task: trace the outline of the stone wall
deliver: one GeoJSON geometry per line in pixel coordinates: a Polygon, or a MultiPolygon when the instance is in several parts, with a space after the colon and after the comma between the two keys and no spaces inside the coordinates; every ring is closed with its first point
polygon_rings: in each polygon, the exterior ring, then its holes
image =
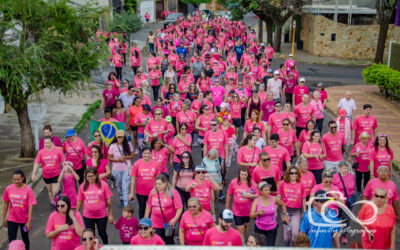
{"type": "MultiPolygon", "coordinates": [[[[301,40],[303,40],[303,49],[312,55],[321,56],[345,58],[373,59],[375,56],[376,49],[379,30],[379,25],[350,25],[338,23],[330,20],[322,16],[307,14],[302,14],[302,21],[301,40]],[[331,41],[332,34],[336,34],[336,41],[331,41]]],[[[392,41],[400,42],[400,27],[396,27],[393,25],[389,25],[389,28],[386,43],[384,58],[387,59],[389,48],[389,42],[392,41]]]]}

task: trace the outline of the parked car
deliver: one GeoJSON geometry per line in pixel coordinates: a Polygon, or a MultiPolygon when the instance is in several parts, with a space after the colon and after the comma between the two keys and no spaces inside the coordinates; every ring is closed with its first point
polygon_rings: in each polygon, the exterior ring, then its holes
{"type": "Polygon", "coordinates": [[[174,24],[175,24],[175,23],[178,19],[179,18],[184,16],[184,14],[182,13],[172,13],[167,16],[167,17],[164,21],[164,28],[171,23],[174,24]]]}
{"type": "Polygon", "coordinates": [[[200,11],[206,14],[208,18],[213,18],[214,17],[214,13],[210,10],[206,9],[200,11]]]}

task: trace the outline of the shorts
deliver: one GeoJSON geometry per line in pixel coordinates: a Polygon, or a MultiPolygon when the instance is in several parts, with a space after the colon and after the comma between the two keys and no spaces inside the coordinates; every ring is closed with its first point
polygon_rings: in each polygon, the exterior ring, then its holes
{"type": "Polygon", "coordinates": [[[232,123],[236,128],[240,128],[242,124],[241,118],[234,118],[232,119],[232,123]]]}
{"type": "Polygon", "coordinates": [[[138,127],[130,125],[131,131],[138,131],[138,127]]]}
{"type": "Polygon", "coordinates": [[[332,171],[334,173],[340,172],[339,171],[339,170],[338,166],[340,161],[332,162],[334,161],[328,161],[324,160],[323,162],[324,166],[324,169],[332,171]]]}
{"type": "Polygon", "coordinates": [[[58,180],[59,176],[54,176],[56,177],[46,178],[43,177],[45,184],[51,184],[58,183],[58,180]]]}
{"type": "Polygon", "coordinates": [[[234,215],[235,225],[238,226],[244,225],[245,223],[249,223],[250,219],[250,217],[248,216],[238,216],[234,215]]]}

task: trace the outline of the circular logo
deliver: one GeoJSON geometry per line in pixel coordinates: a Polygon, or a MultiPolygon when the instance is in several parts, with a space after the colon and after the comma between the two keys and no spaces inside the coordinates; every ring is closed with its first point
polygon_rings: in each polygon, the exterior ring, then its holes
{"type": "Polygon", "coordinates": [[[100,132],[101,136],[105,139],[113,139],[117,131],[117,128],[114,123],[110,122],[102,122],[99,127],[100,132]]]}

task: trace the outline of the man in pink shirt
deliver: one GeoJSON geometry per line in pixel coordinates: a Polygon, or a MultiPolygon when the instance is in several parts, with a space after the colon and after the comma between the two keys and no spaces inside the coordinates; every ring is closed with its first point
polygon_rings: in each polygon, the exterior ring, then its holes
{"type": "Polygon", "coordinates": [[[268,120],[268,129],[267,134],[268,132],[267,139],[271,136],[271,134],[277,133],[279,129],[281,129],[283,126],[283,120],[289,118],[287,113],[282,111],[282,104],[279,102],[275,102],[274,106],[275,110],[275,112],[269,115],[268,120]]]}
{"type": "Polygon", "coordinates": [[[359,142],[359,137],[361,133],[365,131],[366,132],[370,135],[370,142],[376,138],[376,134],[377,124],[376,118],[370,114],[372,110],[372,106],[370,104],[366,104],[363,106],[363,110],[364,114],[359,116],[355,119],[353,124],[352,139],[352,143],[353,145],[359,142]]]}
{"type": "Polygon", "coordinates": [[[322,138],[322,142],[326,148],[326,157],[324,160],[324,167],[329,170],[335,173],[339,171],[338,164],[339,166],[339,162],[343,160],[343,152],[346,152],[347,156],[349,156],[346,143],[343,134],[337,132],[337,125],[335,121],[328,122],[329,132],[325,134],[322,138]]]}
{"type": "Polygon", "coordinates": [[[219,221],[218,225],[208,230],[205,234],[203,244],[205,246],[241,246],[243,245],[241,237],[239,232],[231,227],[234,221],[234,217],[232,211],[228,209],[225,209],[219,212],[219,221]]]}
{"type": "Polygon", "coordinates": [[[218,119],[214,118],[211,120],[210,127],[211,125],[211,130],[206,132],[203,142],[204,146],[203,151],[203,155],[206,156],[209,151],[214,148],[218,150],[219,156],[220,156],[224,159],[228,159],[228,141],[227,134],[223,130],[218,127],[219,121],[218,123],[218,119]]]}
{"type": "Polygon", "coordinates": [[[307,86],[305,86],[305,79],[301,77],[299,85],[295,86],[293,92],[292,99],[292,103],[294,103],[294,107],[295,106],[301,103],[302,100],[302,96],[305,94],[309,94],[309,91],[307,86]]]}
{"type": "Polygon", "coordinates": [[[296,120],[296,134],[297,138],[298,138],[302,130],[306,129],[306,125],[309,120],[313,120],[315,124],[316,122],[314,111],[314,109],[310,104],[310,98],[308,94],[304,94],[302,97],[302,103],[296,105],[293,112],[296,120]]]}
{"type": "Polygon", "coordinates": [[[279,136],[276,132],[270,136],[269,140],[270,146],[264,147],[263,152],[267,152],[270,157],[270,161],[271,165],[278,167],[280,171],[280,176],[283,176],[283,174],[286,170],[286,168],[291,166],[291,158],[289,153],[286,148],[279,145],[279,136]]]}

